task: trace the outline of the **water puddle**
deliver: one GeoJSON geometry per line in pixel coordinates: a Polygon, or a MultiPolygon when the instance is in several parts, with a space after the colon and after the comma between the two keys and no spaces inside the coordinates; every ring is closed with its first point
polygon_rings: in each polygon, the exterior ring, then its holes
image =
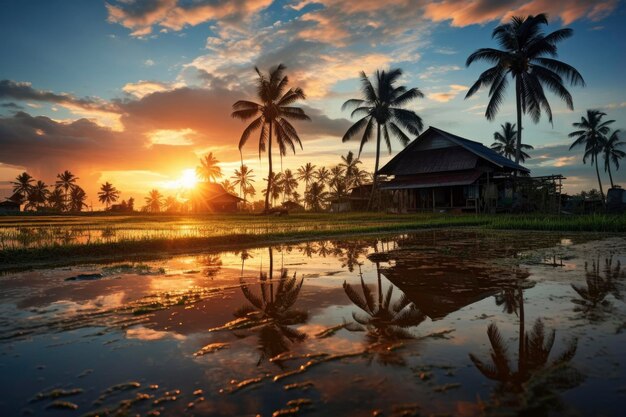
{"type": "Polygon", "coordinates": [[[602,238],[593,235],[436,230],[387,238],[315,242],[234,252],[197,254],[156,261],[81,266],[14,273],[0,277],[0,415],[112,416],[116,415],[275,416],[313,415],[398,416],[442,414],[467,416],[516,414],[535,415],[618,415],[626,395],[626,309],[623,298],[626,286],[626,238],[602,238]]]}

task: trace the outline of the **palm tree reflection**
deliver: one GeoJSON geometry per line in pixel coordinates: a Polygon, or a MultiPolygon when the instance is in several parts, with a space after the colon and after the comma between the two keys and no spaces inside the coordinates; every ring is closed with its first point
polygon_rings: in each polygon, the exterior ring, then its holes
{"type": "MultiPolygon", "coordinates": [[[[298,298],[304,279],[297,280],[295,272],[291,277],[286,269],[281,268],[278,279],[273,278],[273,248],[269,247],[269,273],[260,272],[259,283],[259,294],[252,290],[251,286],[244,281],[243,276],[240,277],[241,289],[244,296],[250,303],[239,308],[234,314],[237,318],[242,320],[241,327],[247,327],[258,331],[260,355],[257,365],[265,359],[269,359],[289,350],[292,344],[303,341],[307,336],[298,330],[289,326],[305,323],[309,315],[304,311],[292,308],[298,298]]],[[[280,366],[280,362],[275,362],[280,366]]]]}
{"type": "Polygon", "coordinates": [[[496,324],[492,323],[488,326],[487,333],[491,346],[490,361],[485,361],[470,352],[469,357],[480,373],[489,379],[499,382],[493,393],[492,402],[485,407],[488,415],[492,411],[496,414],[505,414],[507,409],[517,415],[548,415],[550,410],[561,407],[562,403],[558,395],[558,391],[575,387],[582,382],[583,376],[568,364],[576,354],[577,340],[573,338],[561,353],[550,360],[551,352],[554,346],[556,330],[547,331],[541,318],[536,320],[530,332],[525,330],[524,298],[523,290],[532,287],[534,283],[519,278],[513,285],[502,290],[496,297],[496,304],[502,306],[505,313],[518,315],[520,320],[518,345],[517,366],[513,365],[507,346],[496,324]]]}
{"type": "Polygon", "coordinates": [[[610,293],[617,299],[621,301],[622,297],[618,282],[626,275],[622,270],[620,260],[613,266],[613,257],[605,258],[603,271],[601,271],[601,263],[599,258],[593,261],[591,266],[585,262],[585,271],[586,287],[581,286],[574,284],[571,285],[574,290],[581,298],[572,300],[577,306],[574,310],[580,312],[592,319],[600,319],[604,309],[608,308],[612,305],[606,298],[610,293]]]}
{"type": "Polygon", "coordinates": [[[377,268],[378,295],[377,299],[361,275],[361,292],[345,281],[343,286],[347,296],[362,312],[355,311],[351,314],[355,322],[346,324],[346,328],[351,331],[366,331],[366,341],[368,345],[368,350],[373,353],[381,364],[405,365],[404,359],[393,350],[394,345],[403,340],[415,338],[407,329],[418,325],[427,318],[404,294],[398,299],[392,302],[394,286],[390,284],[386,291],[383,291],[379,262],[375,263],[377,268]]]}

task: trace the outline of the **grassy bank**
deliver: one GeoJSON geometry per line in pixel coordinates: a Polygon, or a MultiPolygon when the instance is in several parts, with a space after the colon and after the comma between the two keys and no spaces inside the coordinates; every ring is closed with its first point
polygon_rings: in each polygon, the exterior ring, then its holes
{"type": "Polygon", "coordinates": [[[398,215],[367,213],[344,214],[300,214],[278,217],[245,215],[215,216],[93,216],[0,217],[0,271],[28,266],[39,267],[111,259],[111,260],[207,250],[237,249],[262,245],[323,239],[339,239],[368,234],[397,233],[423,229],[449,227],[458,228],[467,227],[501,230],[574,231],[606,232],[611,233],[626,232],[626,216],[567,216],[464,215],[415,214],[411,215],[398,215]],[[33,232],[32,242],[24,240],[28,245],[21,245],[19,240],[33,232]],[[63,237],[73,233],[83,238],[68,239],[63,237]],[[102,237],[105,230],[110,237],[102,237]],[[85,233],[89,233],[89,239],[85,241],[85,233]]]}

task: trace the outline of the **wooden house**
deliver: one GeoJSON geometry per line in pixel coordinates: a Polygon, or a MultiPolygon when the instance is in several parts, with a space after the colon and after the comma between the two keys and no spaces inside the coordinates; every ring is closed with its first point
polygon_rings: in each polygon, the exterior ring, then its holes
{"type": "Polygon", "coordinates": [[[506,158],[480,143],[466,139],[433,127],[429,128],[379,170],[379,175],[389,179],[380,183],[380,189],[391,193],[391,204],[394,210],[400,212],[453,210],[492,211],[500,207],[512,206],[513,200],[513,183],[512,178],[516,172],[520,175],[528,175],[528,169],[506,158]]]}
{"type": "Polygon", "coordinates": [[[18,202],[9,200],[4,201],[0,202],[0,214],[15,214],[20,212],[20,208],[21,206],[18,202]]]}
{"type": "Polygon", "coordinates": [[[218,212],[222,213],[227,212],[236,212],[240,203],[242,203],[244,200],[226,191],[221,184],[208,182],[204,182],[196,185],[195,189],[192,194],[190,200],[192,211],[197,213],[208,212],[218,212]]]}

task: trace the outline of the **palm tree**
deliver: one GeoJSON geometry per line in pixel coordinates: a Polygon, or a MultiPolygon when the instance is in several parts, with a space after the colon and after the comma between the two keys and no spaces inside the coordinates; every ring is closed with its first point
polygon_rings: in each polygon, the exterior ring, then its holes
{"type": "Polygon", "coordinates": [[[325,185],[329,182],[331,174],[331,173],[326,167],[322,166],[315,171],[314,176],[314,177],[320,184],[325,185]]]}
{"type": "Polygon", "coordinates": [[[48,196],[48,202],[49,206],[58,211],[64,211],[67,206],[65,196],[63,192],[60,188],[55,188],[48,196]]]}
{"type": "Polygon", "coordinates": [[[205,157],[200,160],[200,166],[196,167],[196,172],[199,177],[208,182],[215,182],[217,179],[222,177],[221,169],[218,164],[219,162],[214,156],[212,152],[209,152],[205,157]]]}
{"type": "Polygon", "coordinates": [[[269,211],[269,199],[272,186],[269,182],[273,179],[271,175],[273,171],[272,160],[272,142],[274,138],[274,133],[281,157],[286,155],[288,147],[295,153],[295,144],[299,145],[302,150],[302,143],[296,130],[289,120],[311,120],[301,108],[292,106],[296,101],[305,99],[305,94],[301,88],[290,88],[286,90],[289,78],[284,74],[285,66],[281,64],[270,69],[267,75],[263,74],[255,67],[258,76],[257,83],[257,93],[260,103],[243,100],[237,101],[233,106],[232,117],[244,120],[254,119],[244,130],[239,142],[239,150],[241,151],[253,131],[260,129],[259,146],[259,155],[267,150],[269,163],[265,201],[265,212],[269,211]]]}
{"type": "Polygon", "coordinates": [[[349,99],[342,106],[343,110],[354,108],[350,117],[362,117],[348,129],[342,139],[343,143],[352,139],[363,131],[358,154],[359,158],[365,144],[374,138],[374,129],[376,129],[376,157],[373,189],[370,199],[377,187],[380,154],[381,138],[383,138],[390,154],[391,154],[391,137],[395,137],[405,146],[412,140],[405,131],[410,135],[418,136],[423,128],[422,119],[413,111],[402,108],[412,101],[425,95],[417,88],[408,89],[403,86],[394,86],[402,75],[402,69],[392,69],[388,72],[377,70],[375,74],[376,81],[374,86],[365,73],[361,71],[361,79],[363,99],[349,99]]]}
{"type": "Polygon", "coordinates": [[[46,185],[43,181],[39,180],[34,186],[31,186],[30,190],[27,195],[27,203],[25,209],[31,208],[36,209],[40,206],[46,203],[48,197],[50,193],[46,185]]]}
{"type": "Polygon", "coordinates": [[[180,202],[173,196],[170,196],[166,197],[164,202],[165,210],[170,213],[175,212],[179,212],[180,210],[180,202]]]}
{"type": "Polygon", "coordinates": [[[107,182],[101,185],[100,192],[98,192],[98,200],[106,205],[108,211],[110,204],[118,200],[120,193],[111,183],[107,182]]]}
{"type": "Polygon", "coordinates": [[[152,189],[148,195],[145,199],[147,206],[148,211],[153,212],[159,212],[163,203],[163,195],[156,189],[152,189]]]}
{"type": "Polygon", "coordinates": [[[338,165],[345,170],[345,174],[346,186],[348,189],[354,187],[359,180],[360,177],[362,177],[362,172],[358,166],[362,163],[359,158],[355,158],[353,152],[349,151],[345,156],[341,156],[342,162],[338,165]]]}
{"type": "Polygon", "coordinates": [[[239,170],[236,169],[232,177],[234,186],[239,186],[240,190],[240,194],[244,200],[244,202],[246,201],[247,191],[252,185],[254,181],[254,175],[251,173],[254,171],[247,166],[242,164],[239,170]]]}
{"type": "Polygon", "coordinates": [[[626,273],[622,268],[619,259],[615,265],[612,257],[605,258],[604,263],[604,271],[600,270],[601,263],[599,258],[593,261],[591,267],[585,262],[585,271],[586,287],[574,284],[570,285],[581,299],[574,299],[571,301],[577,305],[575,311],[579,311],[589,316],[593,319],[600,318],[602,312],[601,308],[610,306],[610,302],[605,298],[611,293],[615,299],[619,300],[623,299],[618,283],[626,277],[626,273]]]}
{"type": "Polygon", "coordinates": [[[305,200],[308,208],[315,212],[321,211],[324,206],[326,201],[328,197],[328,193],[325,191],[325,187],[323,183],[319,182],[313,182],[310,186],[308,191],[305,196],[305,200]]]}
{"type": "Polygon", "coordinates": [[[298,182],[296,178],[290,169],[286,169],[283,175],[281,183],[281,187],[283,192],[283,203],[287,195],[291,196],[298,186],[298,182]]]}
{"type": "Polygon", "coordinates": [[[67,170],[57,175],[57,180],[55,183],[55,188],[59,188],[64,190],[64,194],[67,200],[69,190],[70,190],[76,187],[76,182],[79,178],[74,175],[69,171],[67,170]]]}
{"type": "Polygon", "coordinates": [[[344,175],[344,169],[341,165],[337,165],[330,169],[331,174],[331,178],[329,182],[329,186],[333,194],[333,197],[339,199],[345,196],[347,190],[346,183],[347,183],[346,178],[344,175]]]}
{"type": "Polygon", "coordinates": [[[308,188],[309,184],[314,178],[314,174],[316,166],[309,162],[297,169],[297,174],[296,178],[300,181],[305,181],[305,189],[308,188]]]}
{"type": "Polygon", "coordinates": [[[595,165],[598,182],[602,200],[604,201],[604,194],[598,166],[598,156],[603,150],[605,145],[606,137],[610,130],[609,125],[615,122],[614,120],[602,121],[602,118],[607,114],[598,110],[587,110],[587,117],[581,117],[581,122],[574,122],[573,125],[577,130],[567,135],[571,138],[577,138],[568,149],[583,145],[585,146],[585,152],[583,158],[583,163],[586,163],[587,158],[591,158],[591,165],[595,165]]]}
{"type": "Polygon", "coordinates": [[[539,123],[542,108],[552,124],[552,111],[544,91],[544,86],[564,101],[569,109],[573,111],[573,99],[564,85],[564,77],[572,85],[585,85],[583,78],[575,68],[561,61],[554,59],[557,55],[557,43],[572,36],[573,31],[567,27],[545,35],[540,26],[548,24],[547,15],[539,14],[535,16],[521,17],[512,17],[511,22],[497,26],[492,33],[492,38],[495,38],[503,49],[483,48],[477,50],[468,57],[466,63],[468,67],[475,61],[485,61],[495,65],[482,73],[466,94],[466,99],[472,96],[483,87],[490,87],[489,94],[490,99],[486,109],[485,115],[488,120],[493,121],[504,99],[509,74],[515,82],[515,89],[517,120],[517,141],[515,149],[515,162],[520,163],[522,148],[522,114],[529,114],[534,123],[539,123]]]}
{"type": "MultiPolygon", "coordinates": [[[[494,138],[495,142],[491,145],[491,149],[492,149],[508,159],[513,159],[516,155],[517,143],[516,145],[517,137],[517,132],[515,128],[515,124],[511,124],[510,122],[507,122],[503,125],[501,125],[501,132],[494,132],[494,138]]],[[[522,144],[519,158],[520,162],[525,162],[526,159],[530,159],[530,157],[525,151],[534,149],[532,145],[522,144]]]]}
{"type": "Polygon", "coordinates": [[[614,166],[617,171],[619,168],[619,164],[620,160],[626,156],[626,152],[625,152],[617,148],[623,147],[626,143],[619,138],[620,130],[615,130],[605,142],[602,150],[604,155],[605,167],[605,171],[607,171],[609,175],[611,186],[612,189],[614,186],[611,170],[611,162],[614,166]]]}
{"type": "Polygon", "coordinates": [[[88,206],[85,202],[87,198],[86,192],[79,186],[75,186],[70,192],[69,199],[69,210],[72,212],[80,212],[84,208],[88,206]]]}
{"type": "Polygon", "coordinates": [[[13,196],[16,201],[20,203],[20,204],[24,202],[33,186],[32,183],[34,181],[33,177],[26,172],[24,172],[17,176],[15,181],[10,183],[13,185],[13,196]]]}
{"type": "Polygon", "coordinates": [[[230,180],[226,179],[220,183],[226,192],[232,194],[236,194],[235,184],[230,182],[230,180]]]}

